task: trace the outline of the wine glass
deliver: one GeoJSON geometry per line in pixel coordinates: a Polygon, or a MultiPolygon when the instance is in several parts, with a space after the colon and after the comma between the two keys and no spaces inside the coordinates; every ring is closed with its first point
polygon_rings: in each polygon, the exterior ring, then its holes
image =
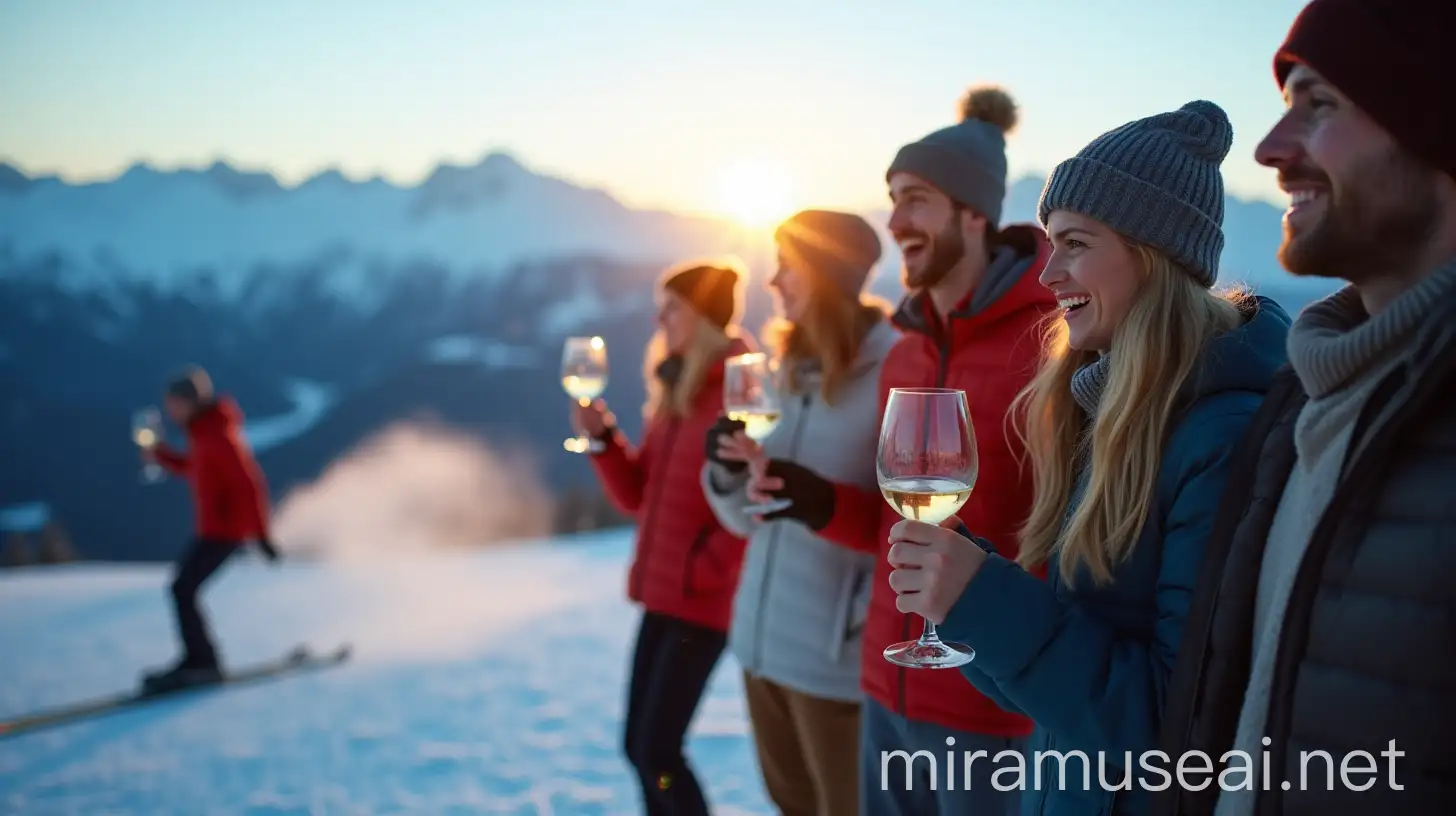
{"type": "MultiPolygon", "coordinates": [[[[602,337],[570,337],[565,342],[562,361],[562,381],[564,390],[582,406],[588,406],[604,392],[607,383],[608,371],[606,345],[602,337]]],[[[566,440],[563,444],[566,450],[575,453],[600,452],[605,448],[601,442],[583,433],[574,438],[566,440]]]]}
{"type": "MultiPolygon", "coordinates": [[[[905,518],[937,525],[954,514],[966,503],[978,477],[978,456],[965,394],[962,390],[922,388],[894,388],[889,395],[882,424],[877,457],[877,477],[884,499],[905,518]]],[[[927,619],[920,639],[893,644],[883,651],[887,661],[910,668],[953,668],[974,660],[974,650],[963,644],[941,641],[932,622],[927,619]]]]}
{"type": "MultiPolygon", "coordinates": [[[[136,445],[143,450],[154,450],[161,440],[161,413],[153,406],[135,412],[132,419],[132,437],[136,445]]],[[[164,479],[164,472],[160,466],[154,462],[148,462],[143,466],[142,475],[143,481],[147,483],[156,483],[164,479]]]]}
{"type": "MultiPolygon", "coordinates": [[[[742,422],[745,426],[744,433],[751,439],[760,444],[771,435],[781,419],[781,407],[774,383],[777,370],[764,353],[750,353],[729,358],[725,363],[724,391],[723,400],[724,410],[729,419],[742,422]]],[[[793,504],[789,499],[779,499],[762,504],[745,507],[744,511],[751,515],[761,515],[785,509],[793,504]]]]}

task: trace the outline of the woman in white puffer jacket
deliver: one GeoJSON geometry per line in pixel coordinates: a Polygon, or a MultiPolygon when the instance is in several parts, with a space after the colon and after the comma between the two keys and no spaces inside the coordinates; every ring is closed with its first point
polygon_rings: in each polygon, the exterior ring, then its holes
{"type": "Polygon", "coordinates": [[[747,706],[766,789],[781,813],[854,814],[858,809],[860,635],[875,567],[873,557],[824,541],[800,522],[788,519],[758,521],[748,510],[746,457],[765,456],[794,461],[831,480],[876,490],[875,450],[879,427],[878,383],[881,364],[900,334],[889,322],[887,306],[862,292],[882,251],[877,234],[860,216],[811,209],[786,220],[776,231],[779,267],[769,284],[777,297],[780,317],[765,340],[779,358],[782,419],[760,448],[741,434],[742,425],[723,418],[709,431],[703,485],[709,504],[725,528],[749,539],[729,633],[729,648],[743,668],[747,706]]]}

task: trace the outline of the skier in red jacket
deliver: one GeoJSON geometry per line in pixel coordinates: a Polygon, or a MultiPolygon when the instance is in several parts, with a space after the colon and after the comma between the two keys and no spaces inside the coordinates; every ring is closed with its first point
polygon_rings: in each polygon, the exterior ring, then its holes
{"type": "Polygon", "coordinates": [[[242,413],[235,402],[226,396],[214,396],[209,376],[200,368],[191,368],[168,386],[163,403],[170,420],[187,431],[189,450],[185,453],[174,451],[163,443],[143,452],[144,458],[189,481],[195,511],[195,538],[177,565],[171,588],[184,654],[172,668],[146,676],[146,687],[157,689],[217,681],[222,677],[217,654],[197,602],[198,590],[242,544],[253,539],[272,562],[280,557],[269,538],[267,482],[241,435],[242,413]]]}
{"type": "MultiPolygon", "coordinates": [[[[976,489],[958,515],[972,530],[994,530],[1002,556],[1016,558],[1018,528],[1029,512],[1033,496],[1030,468],[1020,467],[1021,447],[1006,418],[1014,397],[1034,376],[1041,352],[1039,330],[1057,302],[1038,279],[1051,250],[1039,225],[999,224],[1005,193],[1005,132],[1014,127],[1018,113],[1012,97],[999,88],[977,88],[962,98],[961,121],[901,148],[886,175],[894,207],[888,225],[903,254],[903,282],[908,292],[893,319],[904,335],[885,358],[880,379],[880,415],[892,388],[933,387],[965,390],[981,464],[976,489]]],[[[991,778],[995,769],[1012,766],[997,756],[1003,751],[1023,751],[1033,723],[1024,716],[1003,710],[955,671],[903,668],[887,661],[882,651],[893,643],[916,639],[923,620],[898,611],[896,594],[889,585],[889,531],[901,518],[878,493],[830,482],[796,462],[757,459],[749,497],[791,499],[792,507],[764,518],[795,518],[841,546],[878,555],[862,646],[861,682],[866,695],[861,738],[861,812],[886,816],[957,813],[1016,814],[1018,791],[997,791],[991,778]],[[934,766],[914,761],[914,754],[967,756],[984,749],[986,761],[940,769],[945,778],[931,779],[934,766]]]]}

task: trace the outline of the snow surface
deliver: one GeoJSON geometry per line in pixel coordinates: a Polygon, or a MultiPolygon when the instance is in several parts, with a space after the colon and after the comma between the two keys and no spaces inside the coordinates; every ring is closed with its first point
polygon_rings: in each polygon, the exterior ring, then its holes
{"type": "MultiPolygon", "coordinates": [[[[535,545],[361,562],[263,564],[251,555],[228,566],[203,592],[225,660],[239,663],[275,657],[302,640],[324,649],[347,639],[355,644],[355,658],[344,667],[167,701],[98,719],[0,741],[0,813],[228,814],[241,813],[380,814],[630,814],[640,812],[636,783],[619,750],[626,670],[638,613],[622,596],[631,531],[616,531],[535,545]]],[[[0,573],[0,653],[6,657],[0,717],[125,689],[142,670],[170,661],[174,646],[164,567],[75,564],[0,573]]],[[[738,668],[725,653],[691,731],[688,750],[717,814],[772,813],[760,788],[742,703],[738,668]]]]}

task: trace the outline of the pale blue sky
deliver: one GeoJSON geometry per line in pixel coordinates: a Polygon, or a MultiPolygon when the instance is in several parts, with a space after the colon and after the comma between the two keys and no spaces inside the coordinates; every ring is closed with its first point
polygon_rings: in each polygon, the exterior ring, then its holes
{"type": "Polygon", "coordinates": [[[630,205],[710,210],[723,204],[720,176],[739,161],[769,161],[788,168],[794,206],[880,207],[884,198],[883,169],[899,145],[951,121],[956,97],[972,81],[1006,84],[1022,105],[1023,119],[1008,148],[1013,175],[1045,171],[1108,127],[1203,96],[1227,108],[1237,134],[1225,171],[1231,192],[1281,201],[1272,172],[1255,164],[1251,151],[1282,109],[1269,64],[1272,53],[1305,0],[1103,0],[1097,3],[1068,0],[812,0],[700,2],[484,0],[199,3],[180,0],[10,0],[0,6],[0,156],[29,172],[54,172],[76,180],[111,176],[140,158],[162,167],[202,165],[223,157],[245,168],[267,168],[291,184],[330,166],[358,179],[378,173],[401,184],[417,181],[441,161],[472,162],[490,150],[508,150],[532,168],[605,188],[630,205]]]}

